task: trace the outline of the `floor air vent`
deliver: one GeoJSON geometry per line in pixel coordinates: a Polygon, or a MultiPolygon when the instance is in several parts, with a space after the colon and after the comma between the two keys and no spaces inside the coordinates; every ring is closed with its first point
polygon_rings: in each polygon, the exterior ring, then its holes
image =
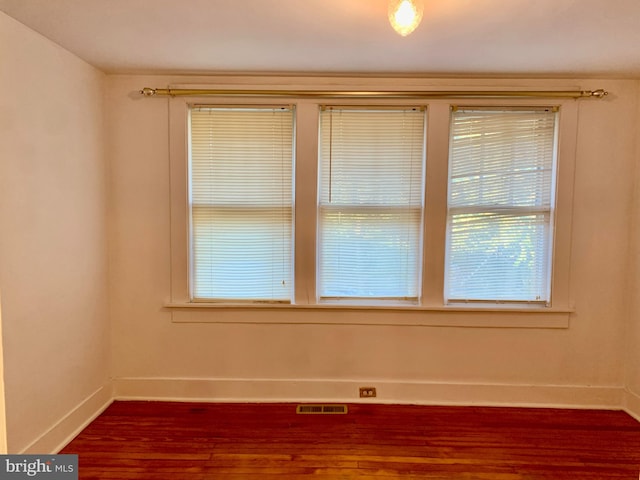
{"type": "Polygon", "coordinates": [[[308,404],[306,405],[298,405],[296,411],[297,414],[347,414],[348,410],[347,405],[338,405],[334,404],[322,405],[312,405],[308,404]]]}

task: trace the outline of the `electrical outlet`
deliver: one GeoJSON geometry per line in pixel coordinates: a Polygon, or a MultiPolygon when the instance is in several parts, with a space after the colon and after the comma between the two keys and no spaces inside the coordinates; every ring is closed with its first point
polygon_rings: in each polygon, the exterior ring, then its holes
{"type": "Polygon", "coordinates": [[[360,387],[359,390],[359,394],[360,398],[372,398],[376,397],[376,388],[374,387],[360,387]]]}

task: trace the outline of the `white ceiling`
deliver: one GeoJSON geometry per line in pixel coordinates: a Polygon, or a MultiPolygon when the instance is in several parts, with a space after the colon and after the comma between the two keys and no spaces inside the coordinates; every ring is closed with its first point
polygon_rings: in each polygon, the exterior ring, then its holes
{"type": "Polygon", "coordinates": [[[591,75],[640,77],[640,0],[426,0],[423,23],[409,37],[401,37],[392,30],[387,19],[387,0],[0,0],[1,10],[106,72],[113,73],[211,73],[215,72],[350,73],[453,75],[547,75],[552,76],[591,75]]]}

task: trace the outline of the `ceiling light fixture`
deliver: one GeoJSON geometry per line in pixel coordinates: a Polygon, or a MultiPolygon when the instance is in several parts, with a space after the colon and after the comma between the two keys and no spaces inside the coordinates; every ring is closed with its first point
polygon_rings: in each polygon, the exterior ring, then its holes
{"type": "Polygon", "coordinates": [[[423,0],[389,0],[388,13],[390,24],[401,36],[407,36],[416,29],[422,19],[424,7],[423,0]]]}

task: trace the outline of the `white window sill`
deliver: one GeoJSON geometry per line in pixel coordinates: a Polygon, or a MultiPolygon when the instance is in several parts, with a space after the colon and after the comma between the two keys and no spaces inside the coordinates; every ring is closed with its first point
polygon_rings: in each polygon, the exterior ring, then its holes
{"type": "Polygon", "coordinates": [[[163,306],[171,311],[173,323],[273,324],[354,325],[418,326],[485,328],[525,328],[564,329],[568,328],[572,309],[531,306],[494,305],[488,306],[446,306],[432,307],[409,305],[377,306],[333,304],[297,305],[290,304],[252,303],[240,304],[187,302],[183,303],[171,302],[163,306]]]}

